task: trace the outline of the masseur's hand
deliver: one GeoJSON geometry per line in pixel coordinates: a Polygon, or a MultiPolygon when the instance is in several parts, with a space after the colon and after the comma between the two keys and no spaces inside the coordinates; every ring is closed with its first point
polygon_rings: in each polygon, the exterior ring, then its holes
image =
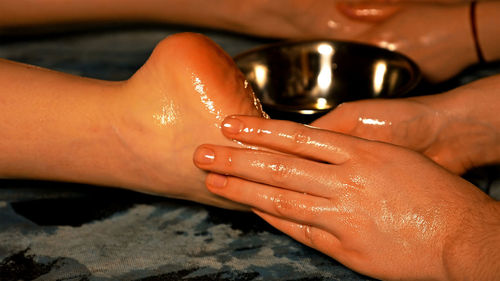
{"type": "Polygon", "coordinates": [[[209,174],[206,181],[208,189],[213,193],[255,208],[255,213],[277,228],[303,243],[319,250],[357,271],[383,280],[444,280],[456,278],[462,280],[493,280],[498,272],[498,267],[481,267],[490,260],[495,265],[500,243],[500,208],[496,202],[469,183],[443,169],[418,153],[395,146],[361,139],[285,121],[267,120],[253,117],[236,116],[224,119],[223,133],[228,138],[286,153],[282,154],[212,145],[203,145],[196,150],[194,160],[198,167],[219,174],[209,174]]]}
{"type": "MultiPolygon", "coordinates": [[[[418,0],[377,0],[378,10],[389,12],[393,8],[392,15],[386,20],[380,21],[363,33],[354,35],[351,39],[362,42],[372,44],[404,53],[417,62],[426,77],[432,81],[442,81],[456,74],[466,67],[479,61],[479,57],[475,45],[472,26],[474,21],[477,38],[478,48],[486,62],[500,60],[500,31],[498,27],[500,23],[500,1],[476,1],[475,10],[471,8],[471,1],[461,0],[422,1],[418,0]]],[[[362,21],[366,18],[370,19],[370,8],[366,6],[373,5],[373,1],[358,0],[346,0],[351,3],[340,4],[339,9],[350,18],[362,21]]]]}
{"type": "MultiPolygon", "coordinates": [[[[468,66],[478,61],[471,28],[470,4],[465,3],[454,5],[436,5],[429,2],[423,3],[388,3],[388,1],[368,1],[353,4],[348,1],[300,1],[268,1],[259,1],[250,9],[245,10],[248,17],[239,18],[239,25],[233,25],[236,31],[266,36],[285,38],[327,38],[356,41],[378,46],[403,53],[413,59],[420,67],[424,75],[431,81],[441,81],[453,76],[468,66]]],[[[482,35],[482,44],[485,48],[496,36],[497,33],[482,35]]],[[[490,60],[500,57],[500,52],[493,50],[487,52],[490,60]]],[[[487,22],[489,17],[497,17],[480,12],[481,22],[487,22]]],[[[485,27],[481,24],[481,30],[487,31],[492,28],[485,27]]]]}
{"type": "MultiPolygon", "coordinates": [[[[413,59],[420,67],[425,77],[432,81],[442,81],[456,74],[468,66],[478,61],[474,45],[470,21],[469,4],[453,5],[411,4],[399,4],[399,10],[394,15],[382,22],[374,24],[367,30],[361,34],[354,35],[349,39],[378,46],[403,53],[413,59]]],[[[342,5],[341,10],[352,18],[362,19],[364,16],[355,5],[342,5]]]]}
{"type": "Polygon", "coordinates": [[[413,59],[420,67],[426,77],[432,81],[442,81],[456,74],[466,67],[477,62],[477,57],[471,27],[469,4],[465,3],[454,5],[415,4],[409,3],[391,4],[386,1],[375,1],[352,4],[347,1],[288,1],[285,6],[282,1],[256,1],[262,5],[255,5],[250,14],[255,14],[255,20],[245,20],[242,25],[238,26],[238,31],[267,36],[287,38],[327,38],[347,40],[351,40],[378,46],[403,53],[413,59]],[[251,23],[246,26],[245,22],[251,23]]]}
{"type": "Polygon", "coordinates": [[[450,171],[455,173],[460,174],[473,167],[500,162],[500,118],[497,113],[500,98],[497,93],[500,89],[500,76],[495,76],[466,85],[443,94],[403,99],[387,100],[370,100],[347,103],[343,104],[324,116],[313,122],[313,126],[367,139],[381,141],[403,146],[422,153],[450,171]]]}

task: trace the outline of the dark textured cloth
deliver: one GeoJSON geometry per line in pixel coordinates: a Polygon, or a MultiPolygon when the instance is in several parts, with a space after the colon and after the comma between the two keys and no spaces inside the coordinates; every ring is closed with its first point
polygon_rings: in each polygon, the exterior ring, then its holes
{"type": "Polygon", "coordinates": [[[327,257],[296,242],[275,230],[254,215],[208,207],[192,203],[139,194],[121,190],[47,182],[13,181],[0,181],[0,280],[103,280],[337,280],[367,280],[327,257]]]}

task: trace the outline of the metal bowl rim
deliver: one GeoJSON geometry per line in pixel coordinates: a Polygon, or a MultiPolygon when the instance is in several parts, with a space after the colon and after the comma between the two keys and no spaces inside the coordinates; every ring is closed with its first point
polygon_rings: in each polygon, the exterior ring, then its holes
{"type": "Polygon", "coordinates": [[[415,62],[407,56],[397,51],[392,51],[381,47],[375,46],[369,44],[346,40],[322,39],[298,39],[296,40],[287,40],[255,47],[234,56],[233,59],[237,65],[237,61],[251,54],[261,52],[269,49],[278,48],[286,46],[292,46],[304,44],[323,43],[330,43],[340,45],[355,45],[370,49],[376,50],[389,55],[394,56],[407,62],[411,69],[411,77],[408,82],[400,89],[400,93],[394,97],[403,97],[418,85],[422,78],[421,70],[415,62]]]}

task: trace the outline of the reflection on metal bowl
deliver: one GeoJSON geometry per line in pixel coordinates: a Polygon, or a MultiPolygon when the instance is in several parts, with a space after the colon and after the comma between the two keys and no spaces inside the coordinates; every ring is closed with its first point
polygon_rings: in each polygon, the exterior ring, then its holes
{"type": "Polygon", "coordinates": [[[408,58],[401,54],[377,47],[351,42],[328,40],[316,40],[312,41],[304,41],[286,42],[264,46],[238,55],[234,58],[238,66],[247,78],[266,110],[273,118],[293,120],[299,122],[308,123],[344,102],[363,99],[399,97],[405,94],[415,87],[420,79],[420,72],[417,66],[408,58]]]}

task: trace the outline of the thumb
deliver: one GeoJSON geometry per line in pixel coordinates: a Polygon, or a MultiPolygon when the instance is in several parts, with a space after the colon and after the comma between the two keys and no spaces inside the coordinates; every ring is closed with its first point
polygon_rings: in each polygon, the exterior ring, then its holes
{"type": "Polygon", "coordinates": [[[339,105],[334,109],[329,112],[325,115],[313,121],[310,125],[316,127],[337,132],[344,133],[350,132],[356,125],[357,119],[357,110],[350,104],[344,103],[339,105]]]}

